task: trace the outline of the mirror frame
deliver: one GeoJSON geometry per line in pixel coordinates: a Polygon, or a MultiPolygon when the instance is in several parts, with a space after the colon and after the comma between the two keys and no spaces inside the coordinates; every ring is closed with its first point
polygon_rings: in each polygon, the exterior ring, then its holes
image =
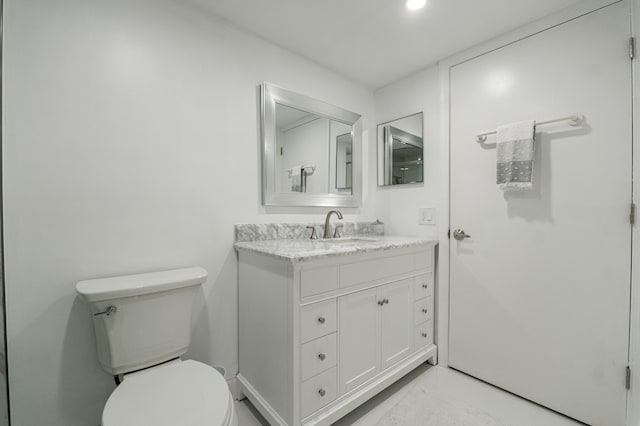
{"type": "MultiPolygon", "coordinates": [[[[261,86],[261,141],[262,163],[262,204],[266,206],[310,206],[333,207],[359,207],[362,193],[362,166],[361,162],[362,154],[362,116],[344,109],[282,88],[265,82],[261,86]],[[352,189],[351,194],[329,193],[316,194],[306,193],[294,193],[276,192],[275,166],[276,146],[276,103],[302,110],[336,121],[352,126],[352,189]]],[[[329,181],[326,190],[331,191],[329,181]]]]}

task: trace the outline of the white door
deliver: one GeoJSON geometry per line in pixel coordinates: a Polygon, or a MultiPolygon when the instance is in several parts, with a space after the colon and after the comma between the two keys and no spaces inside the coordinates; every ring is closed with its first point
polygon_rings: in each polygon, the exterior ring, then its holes
{"type": "Polygon", "coordinates": [[[380,288],[380,299],[384,303],[381,307],[380,311],[381,321],[381,356],[382,370],[390,366],[405,358],[412,352],[413,346],[413,311],[412,307],[413,301],[413,294],[411,284],[413,279],[407,279],[394,283],[388,284],[380,288]]]}
{"type": "Polygon", "coordinates": [[[340,321],[339,332],[340,350],[340,394],[348,392],[376,375],[380,369],[380,345],[379,300],[378,288],[357,292],[340,298],[340,321]]]}
{"type": "Polygon", "coordinates": [[[628,354],[630,285],[631,119],[631,72],[628,45],[630,26],[626,2],[620,2],[463,63],[451,68],[451,229],[462,228],[471,238],[450,241],[450,366],[591,425],[621,426],[625,424],[626,397],[625,376],[628,354]],[[496,189],[495,135],[482,144],[475,143],[475,133],[495,129],[497,125],[528,119],[545,120],[577,113],[586,115],[586,124],[575,128],[566,123],[538,126],[533,191],[508,194],[496,189]]]}

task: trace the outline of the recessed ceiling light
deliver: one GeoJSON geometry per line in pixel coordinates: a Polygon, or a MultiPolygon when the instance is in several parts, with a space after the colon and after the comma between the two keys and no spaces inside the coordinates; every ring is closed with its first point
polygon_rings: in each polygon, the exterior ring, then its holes
{"type": "Polygon", "coordinates": [[[426,0],[406,0],[406,7],[410,10],[416,10],[420,9],[425,6],[426,2],[426,0]]]}

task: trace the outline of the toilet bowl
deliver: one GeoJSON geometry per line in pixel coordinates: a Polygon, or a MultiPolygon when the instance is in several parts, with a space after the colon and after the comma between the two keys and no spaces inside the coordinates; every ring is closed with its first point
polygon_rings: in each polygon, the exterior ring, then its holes
{"type": "Polygon", "coordinates": [[[211,367],[193,360],[187,360],[168,363],[126,375],[121,383],[110,396],[104,408],[102,416],[102,426],[237,426],[237,418],[232,398],[225,380],[218,372],[211,367]]]}
{"type": "Polygon", "coordinates": [[[77,293],[89,304],[92,315],[100,364],[106,372],[115,376],[120,383],[108,398],[102,413],[102,426],[237,426],[237,418],[232,397],[224,377],[212,367],[194,360],[181,361],[179,357],[189,350],[193,301],[199,287],[206,281],[207,273],[203,268],[193,267],[174,270],[80,281],[76,286],[77,293]]]}

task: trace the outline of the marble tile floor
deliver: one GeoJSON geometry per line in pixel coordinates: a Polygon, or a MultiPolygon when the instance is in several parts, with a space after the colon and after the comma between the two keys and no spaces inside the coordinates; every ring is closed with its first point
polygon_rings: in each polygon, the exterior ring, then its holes
{"type": "MultiPolygon", "coordinates": [[[[359,426],[559,426],[578,426],[583,424],[456,371],[448,368],[424,364],[334,424],[336,426],[354,425],[359,426]]],[[[239,426],[269,425],[247,399],[236,403],[239,421],[239,426]]]]}

